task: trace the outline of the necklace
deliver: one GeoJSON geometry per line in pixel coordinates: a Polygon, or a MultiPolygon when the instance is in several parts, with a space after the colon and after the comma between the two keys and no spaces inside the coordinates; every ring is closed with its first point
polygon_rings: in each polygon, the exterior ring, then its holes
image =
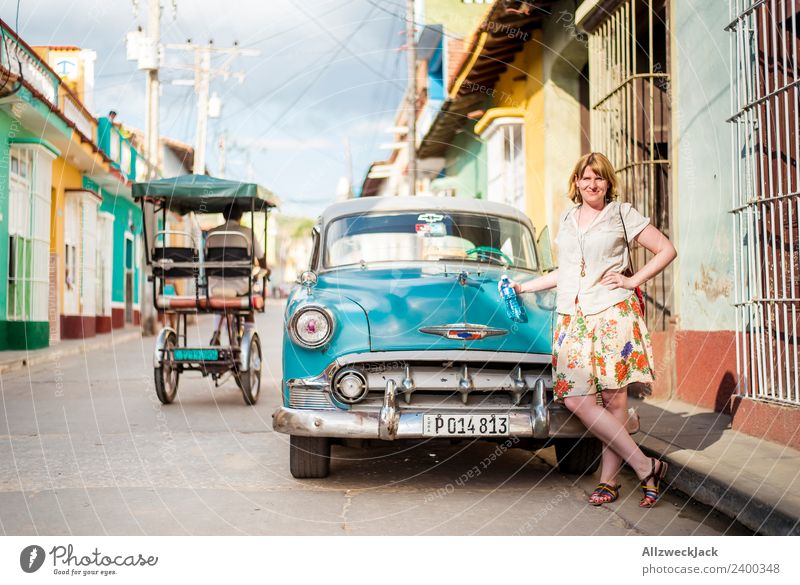
{"type": "Polygon", "coordinates": [[[577,237],[581,254],[580,271],[580,277],[586,277],[586,264],[584,250],[584,244],[586,232],[591,224],[587,225],[585,230],[581,230],[580,220],[583,204],[578,207],[577,228],[577,237]]]}
{"type": "Polygon", "coordinates": [[[581,229],[580,222],[580,218],[583,205],[581,205],[578,210],[577,227],[577,237],[580,251],[581,255],[580,268],[580,275],[582,278],[586,276],[586,266],[584,250],[584,245],[585,233],[581,229]]]}

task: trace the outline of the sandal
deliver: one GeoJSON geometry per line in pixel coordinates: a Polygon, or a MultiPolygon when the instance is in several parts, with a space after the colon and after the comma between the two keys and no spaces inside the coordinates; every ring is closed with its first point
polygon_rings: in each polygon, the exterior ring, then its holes
{"type": "Polygon", "coordinates": [[[591,505],[598,506],[606,503],[610,503],[618,499],[620,484],[614,484],[604,483],[600,482],[597,486],[594,491],[589,497],[588,501],[591,505]]]}
{"type": "Polygon", "coordinates": [[[643,497],[639,504],[640,507],[653,508],[660,496],[661,484],[665,479],[668,468],[668,463],[651,457],[651,473],[642,480],[641,487],[643,491],[643,497]],[[648,481],[653,479],[654,485],[648,485],[648,481]],[[656,462],[661,463],[656,473],[656,462]]]}

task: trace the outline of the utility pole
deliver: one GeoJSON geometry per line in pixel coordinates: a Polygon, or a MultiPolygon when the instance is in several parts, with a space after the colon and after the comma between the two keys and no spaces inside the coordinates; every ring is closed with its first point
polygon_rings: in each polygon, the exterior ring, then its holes
{"type": "Polygon", "coordinates": [[[226,141],[227,139],[226,132],[222,132],[219,136],[218,141],[218,147],[219,151],[218,158],[218,174],[220,178],[225,178],[226,154],[226,141]]]}
{"type": "Polygon", "coordinates": [[[196,70],[195,90],[197,95],[197,108],[196,141],[193,173],[200,175],[205,174],[205,160],[208,124],[208,112],[210,81],[211,53],[208,47],[203,47],[195,53],[195,60],[200,63],[196,70]]]}
{"type": "Polygon", "coordinates": [[[213,46],[213,41],[203,45],[195,45],[191,43],[177,44],[167,44],[166,48],[176,50],[189,51],[193,53],[194,63],[193,67],[176,66],[170,68],[190,70],[195,74],[192,80],[186,79],[172,81],[176,85],[193,85],[197,99],[197,114],[194,163],[193,172],[197,174],[204,174],[206,165],[206,145],[208,133],[208,125],[210,98],[209,100],[210,82],[214,77],[220,76],[226,79],[233,75],[241,83],[246,75],[242,72],[231,73],[230,68],[231,63],[239,56],[256,56],[260,54],[259,50],[241,48],[235,43],[233,47],[225,48],[213,46]],[[219,65],[212,69],[212,59],[213,55],[222,55],[227,58],[219,65]]]}
{"type": "Polygon", "coordinates": [[[407,122],[408,132],[408,169],[409,195],[416,195],[417,177],[416,127],[416,104],[417,98],[416,75],[416,50],[415,27],[415,0],[407,0],[407,25],[406,29],[407,43],[408,73],[408,118],[407,122]]]}
{"type": "Polygon", "coordinates": [[[149,0],[148,11],[148,24],[146,32],[146,44],[152,57],[147,67],[146,96],[145,152],[148,163],[148,178],[156,179],[158,175],[159,155],[159,107],[160,87],[158,61],[158,47],[160,40],[160,23],[161,11],[160,0],[149,0]]]}
{"type": "MultiPolygon", "coordinates": [[[[147,177],[152,180],[157,179],[160,158],[159,121],[159,103],[160,91],[158,50],[160,39],[161,0],[148,0],[148,23],[144,50],[145,54],[141,64],[147,73],[146,84],[146,114],[144,149],[148,167],[147,177]]],[[[142,319],[142,331],[144,335],[154,335],[156,330],[156,316],[152,296],[152,289],[148,286],[145,278],[140,278],[140,308],[142,319]]],[[[154,234],[156,222],[152,205],[144,205],[142,220],[149,234],[154,234]]]]}

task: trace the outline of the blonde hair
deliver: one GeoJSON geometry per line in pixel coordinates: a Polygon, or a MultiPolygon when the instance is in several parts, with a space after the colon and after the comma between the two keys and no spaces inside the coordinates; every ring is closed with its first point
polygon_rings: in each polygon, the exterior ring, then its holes
{"type": "Polygon", "coordinates": [[[576,183],[583,175],[586,168],[589,167],[593,170],[595,174],[606,180],[608,185],[605,196],[606,204],[618,197],[618,181],[613,166],[607,157],[601,153],[592,152],[581,157],[577,162],[570,177],[568,188],[568,198],[577,204],[582,203],[582,198],[576,183]]]}

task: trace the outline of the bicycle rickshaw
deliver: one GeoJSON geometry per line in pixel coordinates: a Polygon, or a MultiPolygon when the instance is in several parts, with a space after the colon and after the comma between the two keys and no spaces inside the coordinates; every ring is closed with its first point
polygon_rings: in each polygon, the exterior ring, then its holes
{"type": "Polygon", "coordinates": [[[175,399],[181,374],[187,371],[200,371],[204,377],[210,375],[218,387],[231,374],[249,405],[256,404],[261,384],[261,345],[255,327],[244,327],[246,316],[264,310],[269,271],[263,268],[254,273],[254,260],[256,253],[255,214],[264,213],[264,246],[266,242],[267,211],[277,204],[274,196],[260,185],[197,175],[137,183],[133,187],[133,199],[139,201],[144,214],[146,202],[152,204],[156,215],[161,217],[160,225],[149,242],[145,221],[144,239],[146,264],[150,267],[154,307],[160,315],[175,315],[176,327],[164,326],[158,334],[154,351],[154,372],[156,393],[161,403],[168,404],[175,399]],[[240,231],[215,231],[207,238],[196,238],[191,232],[167,230],[167,210],[179,215],[223,213],[237,208],[250,216],[250,239],[240,231]],[[199,313],[220,314],[228,335],[229,345],[188,346],[187,316],[199,313]],[[246,295],[210,283],[240,282],[247,278],[246,295]],[[178,281],[191,284],[183,294],[176,294],[174,284],[178,281]],[[182,240],[182,245],[176,245],[175,238],[182,240]]]}

